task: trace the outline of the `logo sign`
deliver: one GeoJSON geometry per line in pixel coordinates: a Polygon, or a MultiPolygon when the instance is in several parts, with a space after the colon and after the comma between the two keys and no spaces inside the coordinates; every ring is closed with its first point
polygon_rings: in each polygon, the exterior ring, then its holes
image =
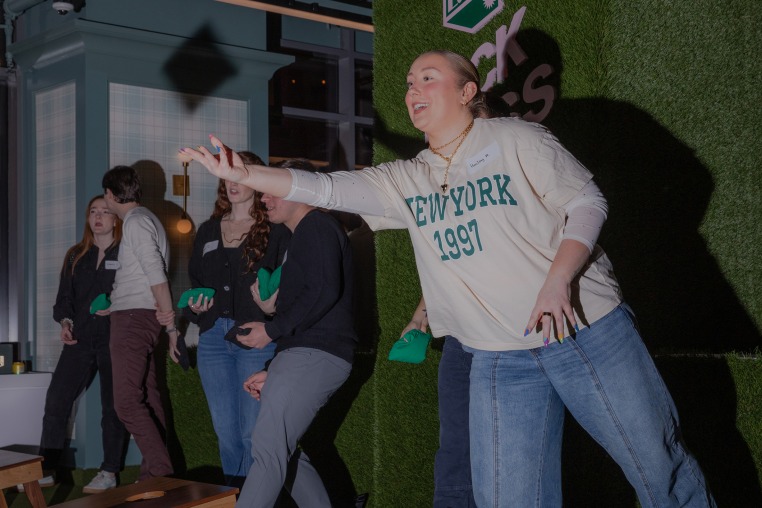
{"type": "Polygon", "coordinates": [[[443,0],[443,26],[449,28],[473,34],[477,32],[499,13],[504,9],[504,0],[443,0]]]}
{"type": "MultiPolygon", "coordinates": [[[[509,60],[518,67],[526,62],[530,58],[515,38],[526,12],[526,6],[522,6],[513,16],[509,28],[504,25],[498,28],[495,34],[495,43],[486,42],[479,46],[471,58],[472,63],[478,68],[481,59],[496,58],[496,67],[490,70],[487,75],[482,90],[487,91],[507,77],[508,72],[509,60]]],[[[522,100],[525,104],[542,105],[540,109],[532,108],[522,115],[512,112],[510,116],[521,116],[527,121],[540,122],[546,118],[552,108],[558,94],[551,84],[542,84],[542,80],[547,78],[556,71],[548,64],[541,64],[532,70],[524,83],[521,91],[510,91],[501,96],[510,108],[517,107],[522,100]]]]}

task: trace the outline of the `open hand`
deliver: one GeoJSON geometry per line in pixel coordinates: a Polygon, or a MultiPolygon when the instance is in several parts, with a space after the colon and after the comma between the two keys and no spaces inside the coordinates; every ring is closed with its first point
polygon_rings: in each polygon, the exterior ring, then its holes
{"type": "Polygon", "coordinates": [[[214,151],[220,155],[214,155],[211,151],[204,147],[200,146],[195,149],[187,147],[179,149],[181,156],[186,156],[200,163],[212,174],[219,178],[238,183],[242,182],[249,174],[240,156],[214,136],[210,135],[210,140],[214,151]]]}
{"type": "Polygon", "coordinates": [[[570,300],[571,287],[569,283],[561,277],[554,277],[549,275],[538,294],[535,306],[532,310],[524,335],[528,334],[539,325],[541,326],[544,344],[549,345],[552,329],[555,328],[555,337],[562,343],[565,337],[564,328],[565,319],[574,329],[578,329],[570,300]]]}

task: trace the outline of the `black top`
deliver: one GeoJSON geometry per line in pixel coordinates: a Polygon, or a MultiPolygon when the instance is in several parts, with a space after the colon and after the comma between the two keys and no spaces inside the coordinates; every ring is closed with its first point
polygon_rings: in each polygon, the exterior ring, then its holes
{"type": "Polygon", "coordinates": [[[193,288],[207,287],[215,289],[214,304],[207,312],[196,314],[188,307],[183,309],[183,315],[192,322],[198,325],[202,333],[211,328],[219,317],[223,317],[235,320],[239,324],[252,321],[265,321],[265,315],[253,301],[250,289],[256,278],[256,272],[261,266],[272,270],[281,264],[285,252],[288,247],[290,232],[284,225],[272,225],[267,249],[263,258],[253,265],[252,271],[244,273],[245,267],[243,261],[244,243],[235,248],[225,248],[223,244],[220,219],[209,219],[200,226],[194,240],[193,249],[188,268],[190,280],[193,288]],[[234,251],[238,254],[230,255],[229,251],[234,251]]]}
{"type": "Polygon", "coordinates": [[[292,235],[291,243],[283,263],[275,317],[265,325],[266,333],[277,343],[276,352],[295,347],[307,347],[322,350],[352,363],[357,337],[353,327],[352,300],[353,272],[350,244],[344,230],[336,220],[324,211],[312,210],[300,221],[292,235]]]}
{"type": "Polygon", "coordinates": [[[99,316],[95,314],[90,315],[90,306],[92,302],[98,295],[103,293],[110,295],[114,281],[116,270],[119,266],[118,259],[118,245],[113,245],[105,250],[104,258],[98,266],[98,258],[99,248],[94,244],[77,263],[72,274],[72,265],[74,261],[75,255],[69,255],[65,261],[61,272],[59,286],[56,301],[53,308],[53,318],[58,322],[66,318],[72,319],[74,326],[72,333],[73,338],[84,337],[109,336],[110,330],[110,321],[108,316],[99,316]]]}

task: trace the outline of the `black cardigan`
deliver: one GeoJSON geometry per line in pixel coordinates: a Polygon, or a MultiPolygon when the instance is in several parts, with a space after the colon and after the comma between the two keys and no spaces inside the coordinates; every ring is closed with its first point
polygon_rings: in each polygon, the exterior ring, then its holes
{"type": "Polygon", "coordinates": [[[230,259],[223,244],[220,219],[209,219],[200,226],[196,235],[188,269],[192,288],[207,287],[215,289],[214,304],[208,311],[198,314],[193,313],[189,307],[183,308],[183,315],[192,322],[198,325],[202,333],[211,328],[219,317],[232,319],[239,323],[254,321],[265,321],[265,315],[254,302],[249,287],[255,282],[257,270],[262,266],[272,270],[282,263],[283,256],[289,244],[290,232],[285,226],[272,224],[267,249],[263,258],[254,265],[252,271],[244,273],[243,258],[243,243],[236,248],[238,261],[237,266],[231,266],[230,259]]]}

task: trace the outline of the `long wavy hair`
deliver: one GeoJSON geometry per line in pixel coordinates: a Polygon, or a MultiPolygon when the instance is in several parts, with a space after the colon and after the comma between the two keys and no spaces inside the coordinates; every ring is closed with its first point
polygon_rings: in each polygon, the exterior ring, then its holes
{"type": "MultiPolygon", "coordinates": [[[[254,220],[252,225],[244,240],[243,258],[244,264],[244,273],[251,271],[256,262],[262,259],[266,251],[269,239],[270,225],[268,221],[265,207],[261,200],[262,192],[255,191],[253,202],[249,210],[249,214],[254,220]]],[[[219,179],[217,191],[217,198],[211,218],[220,220],[231,212],[232,206],[228,198],[224,179],[219,179]]],[[[261,158],[251,152],[243,151],[238,152],[245,164],[265,165],[261,158]]]]}
{"type": "MultiPolygon", "coordinates": [[[[95,201],[99,199],[104,199],[104,195],[96,195],[88,203],[85,213],[85,223],[83,235],[81,241],[73,246],[68,250],[64,259],[64,264],[61,270],[65,270],[67,261],[71,259],[71,269],[72,275],[76,265],[95,243],[94,234],[89,223],[89,219],[90,209],[95,201]]],[[[115,221],[113,232],[113,240],[111,245],[115,245],[120,242],[122,235],[122,220],[114,213],[115,221]]]]}

